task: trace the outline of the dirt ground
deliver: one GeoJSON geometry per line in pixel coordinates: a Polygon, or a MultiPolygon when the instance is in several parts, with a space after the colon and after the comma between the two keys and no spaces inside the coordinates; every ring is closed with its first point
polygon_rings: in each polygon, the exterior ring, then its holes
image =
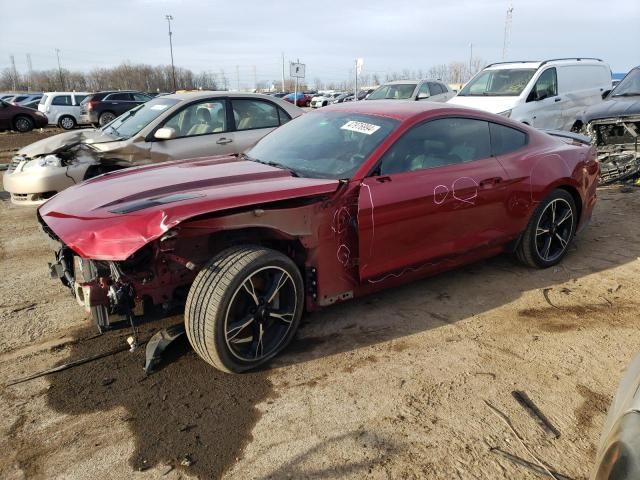
{"type": "MultiPolygon", "coordinates": [[[[533,452],[559,472],[575,479],[588,477],[606,410],[626,365],[640,349],[639,321],[640,189],[602,188],[592,225],[578,237],[568,257],[560,266],[542,271],[528,270],[504,256],[306,316],[298,337],[287,351],[262,371],[236,376],[221,374],[198,359],[185,342],[173,346],[160,372],[146,378],[142,371],[144,353],[124,351],[66,371],[9,387],[7,382],[65,362],[124,346],[128,330],[118,330],[99,337],[69,293],[46,275],[50,254],[37,229],[34,209],[12,206],[7,199],[0,200],[0,400],[0,479],[226,478],[254,479],[324,478],[534,479],[534,474],[490,452],[491,446],[531,460],[510,431],[486,406],[484,399],[506,414],[533,452]],[[562,433],[557,440],[545,434],[510,395],[513,390],[524,390],[562,433]]],[[[178,316],[142,326],[141,338],[148,338],[159,326],[181,321],[178,316]]]]}

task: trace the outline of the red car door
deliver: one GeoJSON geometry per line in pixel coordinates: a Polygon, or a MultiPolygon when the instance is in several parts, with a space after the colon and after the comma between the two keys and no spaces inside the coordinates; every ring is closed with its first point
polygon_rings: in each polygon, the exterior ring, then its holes
{"type": "Polygon", "coordinates": [[[414,127],[389,148],[382,158],[374,174],[363,181],[359,195],[358,216],[359,246],[359,270],[361,279],[369,279],[497,242],[506,235],[502,225],[507,215],[507,174],[498,161],[491,156],[489,129],[487,121],[463,118],[441,118],[414,127]]]}

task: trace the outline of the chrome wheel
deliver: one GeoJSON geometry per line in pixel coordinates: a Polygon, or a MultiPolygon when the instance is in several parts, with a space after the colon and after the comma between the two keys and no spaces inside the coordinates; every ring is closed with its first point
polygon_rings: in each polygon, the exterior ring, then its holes
{"type": "Polygon", "coordinates": [[[233,293],[226,312],[224,323],[224,337],[227,346],[232,355],[241,360],[255,362],[267,357],[277,350],[286,338],[292,326],[297,310],[298,294],[295,282],[286,270],[277,266],[267,266],[250,273],[233,293]]]}
{"type": "Polygon", "coordinates": [[[535,231],[535,245],[536,251],[542,260],[546,262],[552,262],[561,257],[567,248],[573,234],[574,216],[572,206],[563,198],[556,198],[547,205],[540,216],[535,231]]]}
{"type": "Polygon", "coordinates": [[[69,117],[63,117],[60,121],[60,125],[63,129],[68,130],[72,130],[75,126],[75,122],[73,118],[69,117]]]}

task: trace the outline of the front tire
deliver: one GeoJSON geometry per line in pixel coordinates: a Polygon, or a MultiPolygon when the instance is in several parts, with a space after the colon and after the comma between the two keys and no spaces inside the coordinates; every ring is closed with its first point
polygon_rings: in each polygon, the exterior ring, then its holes
{"type": "MultiPolygon", "coordinates": [[[[111,325],[109,321],[109,313],[107,307],[103,305],[99,305],[94,307],[90,307],[91,318],[95,323],[99,333],[103,333],[111,328],[111,325]]],[[[95,263],[91,260],[81,258],[80,263],[81,273],[84,281],[90,281],[94,279],[98,276],[98,271],[95,263]]]]}
{"type": "Polygon", "coordinates": [[[536,209],[523,235],[516,251],[518,259],[526,265],[536,268],[547,268],[557,264],[564,258],[574,237],[578,221],[577,210],[573,197],[565,190],[557,189],[544,199],[536,209]]]}
{"type": "Polygon", "coordinates": [[[185,309],[185,324],[187,335],[191,344],[200,357],[218,369],[230,373],[238,373],[252,369],[267,362],[285,348],[294,336],[299,324],[303,309],[304,299],[303,280],[299,269],[291,259],[278,251],[258,246],[250,245],[230,248],[217,255],[198,273],[189,292],[185,309]]]}
{"type": "Polygon", "coordinates": [[[15,129],[19,132],[24,133],[31,131],[34,127],[34,123],[32,119],[23,115],[19,115],[21,116],[16,117],[14,121],[14,125],[15,129]]]}
{"type": "Polygon", "coordinates": [[[77,125],[76,121],[73,117],[69,116],[63,116],[59,121],[59,126],[64,129],[66,130],[70,130],[74,129],[77,125]]]}

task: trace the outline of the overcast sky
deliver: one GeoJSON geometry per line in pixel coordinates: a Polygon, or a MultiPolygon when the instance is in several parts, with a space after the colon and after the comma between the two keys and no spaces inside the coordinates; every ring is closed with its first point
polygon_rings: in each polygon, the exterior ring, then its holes
{"type": "MultiPolygon", "coordinates": [[[[55,49],[59,48],[63,68],[83,70],[116,65],[126,60],[133,63],[170,64],[166,14],[173,14],[175,64],[197,71],[206,70],[218,73],[222,69],[235,87],[237,65],[242,86],[253,85],[255,68],[257,81],[280,79],[282,52],[287,61],[298,58],[307,65],[307,80],[318,78],[325,82],[346,80],[357,56],[363,58],[365,72],[383,74],[405,69],[426,71],[432,65],[458,60],[467,62],[473,43],[473,56],[489,61],[501,61],[505,16],[509,0],[444,0],[288,1],[109,0],[0,0],[3,19],[0,31],[0,68],[6,68],[13,53],[18,70],[27,71],[26,54],[30,52],[34,69],[48,69],[57,66],[55,49]]],[[[615,72],[623,72],[640,63],[640,0],[513,0],[513,22],[508,59],[540,59],[573,56],[592,56],[604,59],[615,72]]]]}

